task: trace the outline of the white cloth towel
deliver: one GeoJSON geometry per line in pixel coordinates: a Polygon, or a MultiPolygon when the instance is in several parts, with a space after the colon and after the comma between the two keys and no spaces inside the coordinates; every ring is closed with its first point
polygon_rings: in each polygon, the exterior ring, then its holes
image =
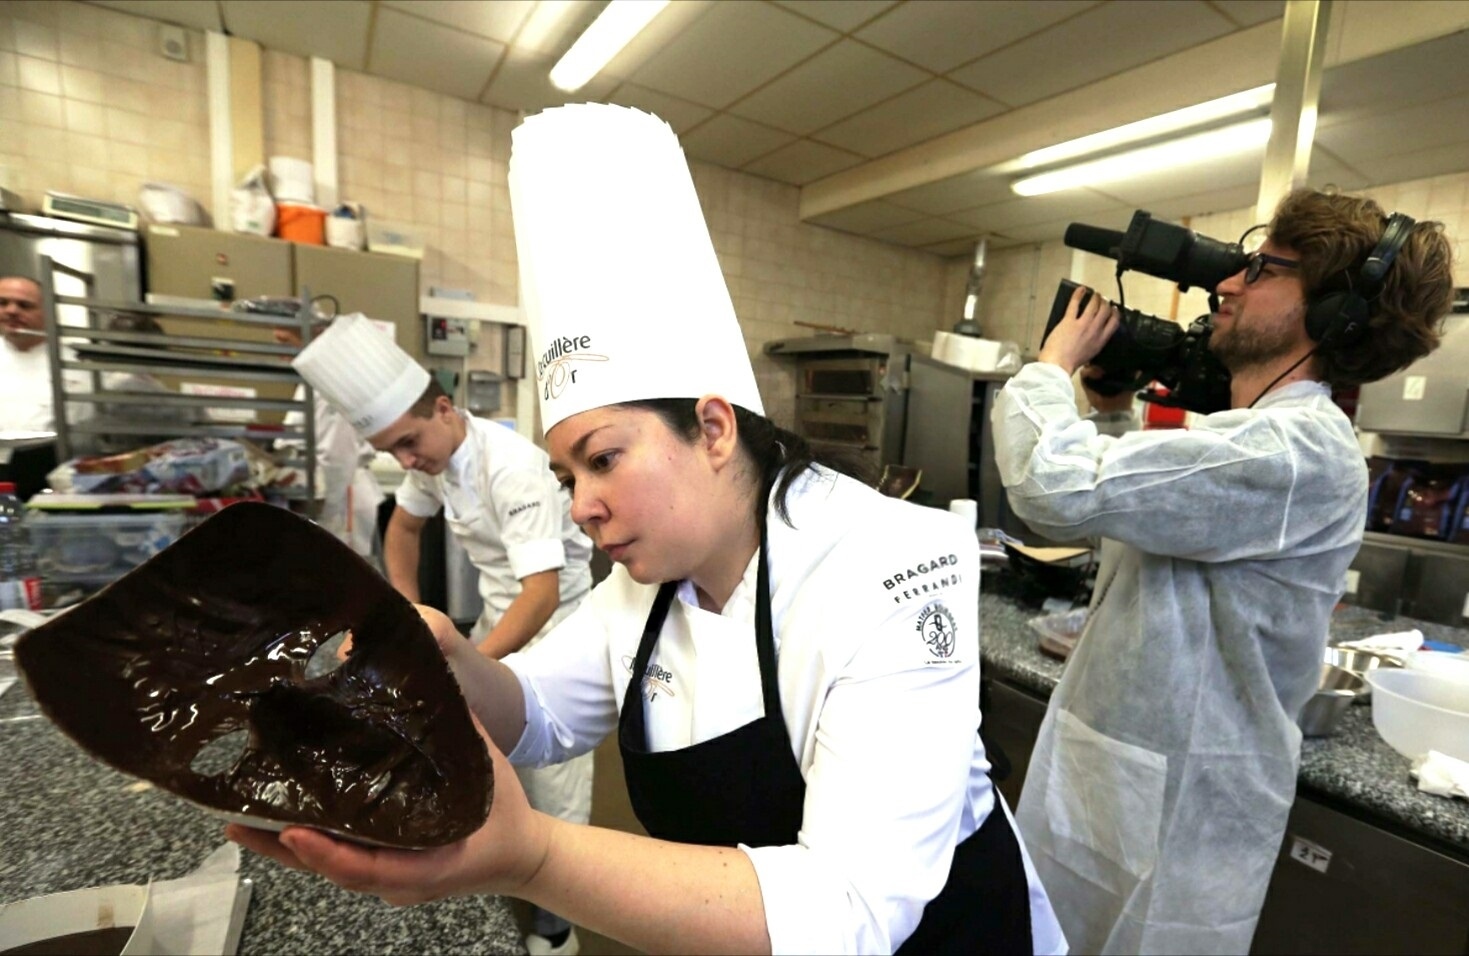
{"type": "Polygon", "coordinates": [[[1430,751],[1412,762],[1411,775],[1417,779],[1419,790],[1439,796],[1469,798],[1469,763],[1436,751],[1430,751]]]}

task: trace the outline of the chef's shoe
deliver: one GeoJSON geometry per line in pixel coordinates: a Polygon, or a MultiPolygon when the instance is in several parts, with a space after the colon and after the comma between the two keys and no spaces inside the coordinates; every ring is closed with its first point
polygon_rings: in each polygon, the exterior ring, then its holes
{"type": "Polygon", "coordinates": [[[553,946],[547,938],[534,933],[528,934],[526,938],[526,947],[530,956],[577,956],[580,950],[578,938],[574,926],[570,931],[565,941],[558,946],[553,946]]]}

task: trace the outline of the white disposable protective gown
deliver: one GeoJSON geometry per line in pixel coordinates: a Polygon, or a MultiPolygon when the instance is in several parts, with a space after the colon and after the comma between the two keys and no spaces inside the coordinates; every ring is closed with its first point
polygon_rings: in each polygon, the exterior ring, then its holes
{"type": "Polygon", "coordinates": [[[1057,539],[1105,538],[1089,621],[1046,712],[1016,814],[1024,839],[1075,953],[1247,953],[1294,798],[1301,736],[1295,720],[1316,687],[1331,614],[1361,540],[1366,513],[1367,471],[1350,423],[1320,382],[1299,382],[1273,390],[1252,409],[1204,415],[1192,429],[1100,436],[1093,424],[1078,419],[1071,379],[1056,366],[1035,362],[1013,377],[998,397],[993,415],[998,466],[1013,510],[1037,531],[1057,539]]]}

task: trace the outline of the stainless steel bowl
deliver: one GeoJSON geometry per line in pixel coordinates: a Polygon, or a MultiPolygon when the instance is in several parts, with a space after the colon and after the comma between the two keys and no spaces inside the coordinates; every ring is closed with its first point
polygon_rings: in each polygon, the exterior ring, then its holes
{"type": "MultiPolygon", "coordinates": [[[[1394,656],[1371,651],[1336,647],[1326,647],[1323,662],[1356,674],[1365,680],[1367,674],[1378,668],[1399,668],[1403,666],[1402,660],[1394,656]]],[[[1356,702],[1362,704],[1370,703],[1371,687],[1367,684],[1356,702]]]]}
{"type": "Polygon", "coordinates": [[[1324,737],[1333,734],[1341,717],[1357,698],[1365,693],[1368,685],[1364,677],[1332,664],[1323,664],[1317,690],[1303,708],[1297,722],[1306,737],[1324,737]]]}

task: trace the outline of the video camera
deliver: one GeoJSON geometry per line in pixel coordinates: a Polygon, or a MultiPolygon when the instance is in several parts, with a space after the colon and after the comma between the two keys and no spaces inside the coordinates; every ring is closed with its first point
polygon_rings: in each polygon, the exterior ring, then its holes
{"type": "MultiPolygon", "coordinates": [[[[1185,329],[1177,323],[1120,306],[1119,327],[1091,363],[1105,371],[1100,379],[1087,379],[1087,385],[1105,396],[1138,390],[1155,380],[1169,389],[1167,397],[1145,396],[1148,400],[1204,414],[1230,407],[1230,374],[1207,347],[1212,329],[1209,316],[1202,316],[1185,329]]],[[[1136,211],[1126,233],[1072,222],[1064,236],[1065,245],[1111,258],[1117,261],[1117,276],[1130,269],[1175,282],[1182,292],[1198,286],[1209,291],[1211,308],[1218,310],[1214,290],[1219,283],[1246,267],[1247,259],[1240,245],[1202,236],[1184,227],[1152,219],[1148,211],[1136,211]]],[[[1065,314],[1077,283],[1061,280],[1046,325],[1047,338],[1065,314]]]]}

